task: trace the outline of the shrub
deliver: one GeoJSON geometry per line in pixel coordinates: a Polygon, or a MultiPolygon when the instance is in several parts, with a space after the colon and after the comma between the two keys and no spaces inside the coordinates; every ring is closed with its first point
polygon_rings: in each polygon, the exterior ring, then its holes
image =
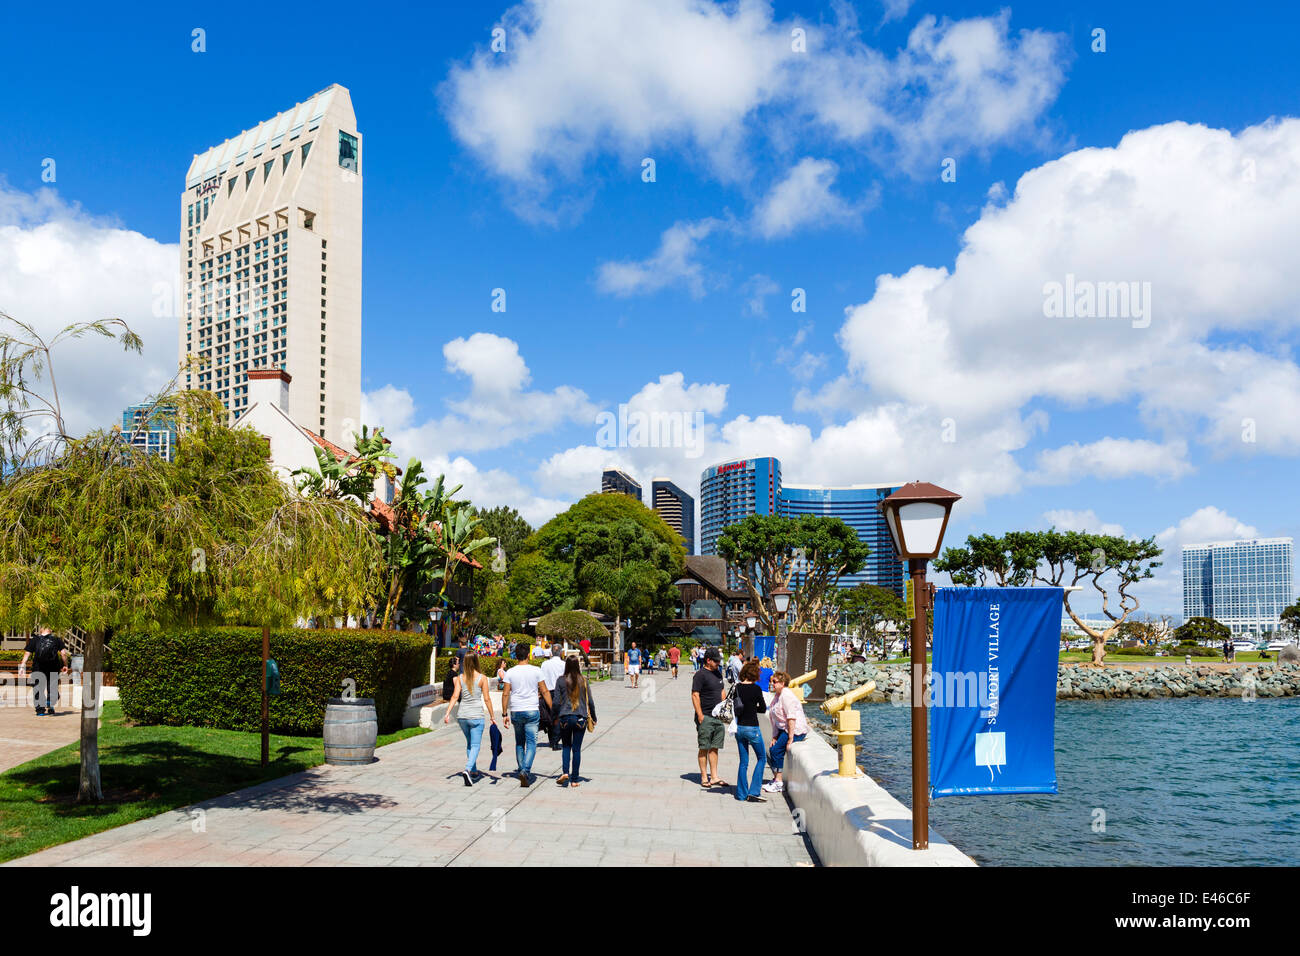
{"type": "Polygon", "coordinates": [[[551,641],[558,640],[576,643],[585,639],[593,642],[604,641],[609,634],[603,625],[585,611],[559,611],[548,614],[539,619],[536,629],[538,635],[551,641]]]}
{"type": "MultiPolygon", "coordinates": [[[[260,730],[261,630],[256,628],[216,627],[158,634],[120,633],[114,636],[117,679],[123,713],[128,719],[147,724],[182,725],[252,731],[260,730]]],[[[320,736],[328,699],[342,696],[345,678],[354,681],[357,698],[374,698],[380,733],[400,729],[410,690],[426,682],[434,639],[424,634],[387,631],[276,629],[270,633],[270,655],[279,665],[281,694],[269,698],[270,731],[281,734],[320,736]]]]}

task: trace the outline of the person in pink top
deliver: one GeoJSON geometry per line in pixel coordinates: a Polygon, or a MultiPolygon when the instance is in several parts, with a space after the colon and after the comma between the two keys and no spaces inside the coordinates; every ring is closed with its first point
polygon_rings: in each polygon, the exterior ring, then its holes
{"type": "Polygon", "coordinates": [[[790,679],[788,673],[776,670],[770,677],[772,701],[768,707],[768,714],[774,734],[768,753],[768,760],[774,770],[774,779],[763,785],[763,791],[779,793],[783,791],[782,773],[785,755],[790,744],[806,740],[809,728],[800,696],[787,686],[790,679]]]}

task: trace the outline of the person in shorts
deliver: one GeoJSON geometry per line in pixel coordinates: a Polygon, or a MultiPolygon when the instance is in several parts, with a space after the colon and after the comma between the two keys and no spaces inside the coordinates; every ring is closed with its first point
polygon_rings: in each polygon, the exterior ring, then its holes
{"type": "Polygon", "coordinates": [[[625,658],[624,660],[627,672],[630,679],[632,688],[636,688],[638,684],[641,667],[641,651],[637,647],[636,642],[631,642],[628,649],[625,653],[625,658]]]}
{"type": "Polygon", "coordinates": [[[681,653],[680,649],[677,645],[673,645],[669,650],[668,657],[671,667],[673,680],[678,678],[678,669],[681,653]]]}
{"type": "Polygon", "coordinates": [[[725,741],[726,727],[721,720],[711,714],[713,710],[722,700],[723,682],[720,673],[721,656],[717,650],[711,648],[703,656],[702,668],[695,673],[692,682],[692,700],[697,730],[698,757],[702,789],[729,786],[726,782],[719,779],[717,775],[718,754],[725,741]]]}

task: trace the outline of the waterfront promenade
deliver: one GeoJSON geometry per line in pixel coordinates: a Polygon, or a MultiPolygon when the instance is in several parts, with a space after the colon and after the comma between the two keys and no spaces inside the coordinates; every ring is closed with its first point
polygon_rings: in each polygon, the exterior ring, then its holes
{"type": "MultiPolygon", "coordinates": [[[[381,748],[376,763],[356,768],[323,766],[14,860],[10,866],[181,866],[492,865],[812,865],[813,859],[805,838],[797,832],[784,796],[769,794],[767,804],[737,803],[730,791],[700,790],[690,698],[690,668],[684,667],[677,682],[662,675],[642,675],[642,689],[633,690],[616,681],[593,684],[600,726],[584,745],[583,784],[575,790],[556,787],[561,753],[539,745],[533,787],[522,788],[510,772],[514,769],[513,730],[507,732],[497,770],[469,789],[457,774],[464,764],[464,739],[454,720],[443,726],[439,709],[435,731],[381,748]]],[[[737,755],[730,737],[720,759],[720,774],[729,784],[736,781],[737,755]]],[[[486,736],[478,767],[485,771],[490,761],[486,736]]]]}

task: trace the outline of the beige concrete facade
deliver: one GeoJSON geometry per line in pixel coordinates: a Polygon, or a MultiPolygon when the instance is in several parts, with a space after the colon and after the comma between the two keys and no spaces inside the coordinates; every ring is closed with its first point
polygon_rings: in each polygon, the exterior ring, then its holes
{"type": "Polygon", "coordinates": [[[181,373],[185,386],[215,392],[235,419],[249,409],[248,370],[282,368],[292,376],[287,411],[291,418],[345,448],[352,447],[352,432],[360,429],[360,390],[362,246],[362,144],[348,90],[335,84],[274,117],[194,157],[180,203],[182,303],[178,351],[183,364],[192,356],[204,360],[181,373]]]}

